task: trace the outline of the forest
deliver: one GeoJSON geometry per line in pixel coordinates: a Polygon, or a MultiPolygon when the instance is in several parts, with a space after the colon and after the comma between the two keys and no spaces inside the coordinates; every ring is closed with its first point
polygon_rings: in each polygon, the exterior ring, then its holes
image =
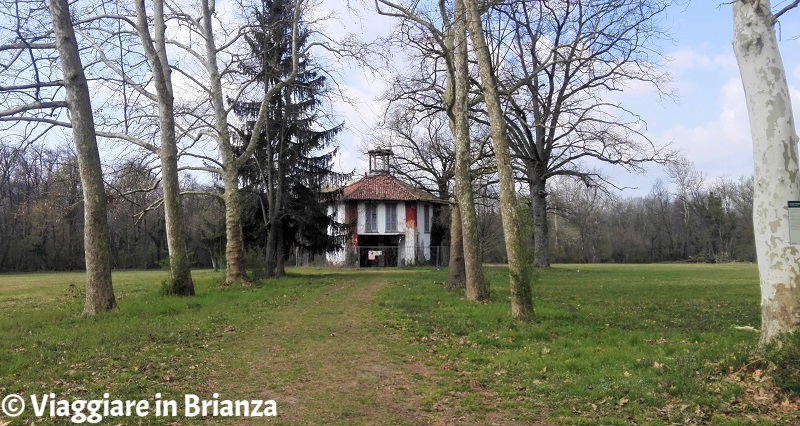
{"type": "MultiPolygon", "coordinates": [[[[645,197],[626,196],[624,191],[612,193],[569,179],[555,179],[550,183],[551,205],[548,215],[552,261],[558,263],[740,262],[755,262],[752,217],[753,184],[751,178],[729,179],[710,179],[687,163],[673,167],[671,182],[657,182],[645,197]]],[[[74,152],[68,146],[54,147],[31,146],[24,149],[0,145],[0,261],[0,272],[78,270],[83,268],[83,218],[81,183],[74,152]]],[[[114,269],[149,269],[165,267],[168,258],[163,209],[159,202],[158,176],[151,163],[145,160],[129,161],[106,172],[108,211],[114,269]],[[135,191],[154,186],[154,191],[135,191]]],[[[216,190],[188,177],[181,181],[182,191],[196,193],[181,198],[192,265],[198,268],[218,267],[224,255],[224,206],[218,198],[201,192],[216,190]]],[[[485,263],[505,263],[505,250],[496,189],[490,185],[476,189],[479,236],[485,263]]],[[[289,250],[289,264],[324,263],[324,256],[316,256],[289,250]]],[[[449,245],[447,211],[439,211],[440,245],[449,245]]],[[[246,203],[245,216],[258,217],[258,200],[252,194],[246,203]]],[[[251,237],[248,250],[251,258],[258,257],[257,238],[251,237]]],[[[526,200],[524,193],[519,195],[522,203],[526,200]]]]}

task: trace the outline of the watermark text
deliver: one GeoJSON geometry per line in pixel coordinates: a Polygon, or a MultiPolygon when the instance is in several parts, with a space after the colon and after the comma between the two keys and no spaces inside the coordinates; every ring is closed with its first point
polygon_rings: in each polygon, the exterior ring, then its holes
{"type": "Polygon", "coordinates": [[[60,398],[54,393],[37,395],[32,393],[27,398],[17,394],[9,394],[0,401],[0,414],[7,417],[17,417],[27,412],[38,418],[66,418],[76,424],[86,423],[95,424],[109,418],[137,417],[277,417],[277,403],[273,400],[238,400],[220,399],[219,393],[214,393],[210,399],[204,399],[194,394],[185,394],[182,400],[162,399],[161,393],[156,393],[153,399],[131,400],[112,399],[109,393],[104,393],[102,399],[75,399],[71,400],[60,398]]]}

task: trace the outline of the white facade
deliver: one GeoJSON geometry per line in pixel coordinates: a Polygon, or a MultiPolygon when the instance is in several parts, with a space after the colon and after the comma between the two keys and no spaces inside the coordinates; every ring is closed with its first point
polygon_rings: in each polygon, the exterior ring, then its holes
{"type": "MultiPolygon", "coordinates": [[[[377,256],[386,256],[386,261],[380,266],[402,266],[415,264],[419,260],[430,260],[431,229],[433,218],[433,207],[431,203],[414,201],[360,201],[349,201],[356,204],[357,217],[355,221],[355,237],[351,234],[344,248],[327,254],[328,263],[343,266],[355,266],[347,263],[364,264],[357,259],[365,255],[359,251],[366,251],[370,259],[377,256]],[[406,203],[411,203],[416,211],[416,221],[413,217],[407,217],[406,203]],[[352,262],[348,260],[348,254],[357,257],[352,262]],[[390,211],[394,207],[394,216],[390,211]]],[[[335,215],[336,222],[347,223],[345,202],[338,201],[328,207],[329,215],[335,215]]]]}

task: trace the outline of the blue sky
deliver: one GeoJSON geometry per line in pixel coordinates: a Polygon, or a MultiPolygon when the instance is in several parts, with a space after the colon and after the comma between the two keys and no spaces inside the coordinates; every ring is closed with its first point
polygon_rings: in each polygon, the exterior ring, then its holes
{"type": "MultiPolygon", "coordinates": [[[[697,169],[707,174],[710,181],[723,176],[736,179],[740,176],[752,174],[752,148],[743,91],[731,43],[733,31],[731,5],[720,5],[713,1],[693,1],[683,9],[672,10],[668,18],[675,42],[663,45],[663,54],[671,59],[666,65],[675,80],[674,87],[679,98],[677,102],[648,102],[647,97],[633,95],[628,99],[622,98],[635,110],[640,112],[648,123],[649,136],[656,141],[670,143],[694,163],[697,169]]],[[[781,24],[781,49],[788,81],[792,89],[796,118],[800,99],[800,54],[800,9],[783,16],[781,24]]],[[[620,176],[620,180],[641,188],[635,194],[646,194],[655,178],[666,178],[662,169],[654,165],[645,176],[620,176]]]]}
{"type": "MultiPolygon", "coordinates": [[[[752,155],[744,96],[732,47],[732,6],[713,0],[694,1],[672,8],[664,18],[664,27],[674,39],[657,47],[666,58],[665,67],[674,79],[672,87],[677,95],[677,101],[661,100],[655,91],[647,87],[631,87],[623,93],[615,96],[615,101],[640,114],[647,123],[647,134],[655,143],[669,144],[695,163],[696,168],[705,173],[710,181],[723,176],[735,179],[752,173],[752,155]]],[[[338,168],[343,171],[355,169],[363,172],[367,163],[359,151],[369,139],[374,122],[380,119],[381,106],[375,102],[385,86],[380,76],[373,76],[353,68],[343,72],[344,89],[356,103],[350,105],[336,104],[336,111],[345,119],[348,130],[338,137],[341,151],[338,168]]],[[[800,9],[783,16],[781,24],[781,49],[789,83],[792,89],[796,116],[800,105],[800,9]]],[[[359,33],[366,39],[370,34],[383,33],[393,25],[393,21],[379,16],[371,9],[360,12],[360,19],[345,10],[337,10],[336,14],[347,31],[359,33]]],[[[605,170],[617,184],[639,188],[625,191],[624,195],[646,195],[657,178],[667,179],[662,167],[653,164],[644,175],[633,175],[611,169],[605,170]]],[[[777,9],[782,3],[773,1],[773,9],[777,9]]]]}

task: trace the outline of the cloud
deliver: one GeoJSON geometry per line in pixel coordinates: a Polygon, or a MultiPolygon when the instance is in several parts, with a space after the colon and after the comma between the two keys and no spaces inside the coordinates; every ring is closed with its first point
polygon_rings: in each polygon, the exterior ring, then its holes
{"type": "Polygon", "coordinates": [[[689,47],[685,46],[667,54],[666,57],[668,58],[667,67],[672,73],[679,74],[691,71],[701,70],[706,71],[737,71],[737,66],[735,56],[731,53],[706,54],[693,47],[689,47]]]}
{"type": "Polygon", "coordinates": [[[669,128],[660,139],[673,142],[673,148],[680,150],[685,157],[694,162],[698,170],[702,171],[713,177],[725,175],[735,177],[752,174],[752,149],[747,111],[741,82],[737,77],[726,81],[720,90],[718,97],[718,114],[712,120],[693,127],[676,124],[669,128]]]}
{"type": "MultiPolygon", "coordinates": [[[[696,126],[689,127],[678,124],[672,126],[661,136],[661,140],[671,140],[678,149],[690,160],[694,162],[698,170],[705,172],[711,178],[723,176],[735,177],[752,174],[753,170],[752,141],[746,103],[741,81],[738,77],[727,80],[721,88],[718,96],[717,115],[711,120],[696,126]]],[[[796,124],[800,115],[800,89],[790,88],[796,124]]]]}
{"type": "Polygon", "coordinates": [[[701,54],[690,48],[683,48],[667,54],[668,62],[668,67],[674,70],[678,70],[678,71],[691,69],[699,67],[702,68],[707,68],[711,66],[712,60],[709,56],[701,54]]]}

